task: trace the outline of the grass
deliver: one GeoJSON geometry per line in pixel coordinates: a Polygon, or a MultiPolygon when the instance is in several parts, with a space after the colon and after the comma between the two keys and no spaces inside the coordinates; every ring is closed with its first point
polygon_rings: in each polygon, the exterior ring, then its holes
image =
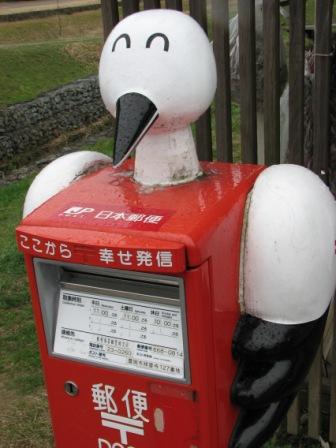
{"type": "Polygon", "coordinates": [[[83,150],[87,150],[96,151],[100,152],[106,155],[111,157],[113,149],[113,139],[111,138],[102,138],[94,144],[83,147],[83,150]]]}
{"type": "MultiPolygon", "coordinates": [[[[14,232],[15,226],[20,220],[22,212],[22,205],[27,189],[31,182],[31,178],[27,178],[19,182],[0,188],[0,245],[1,249],[0,254],[0,271],[2,275],[0,277],[0,310],[28,303],[27,284],[26,286],[25,274],[23,266],[23,257],[17,252],[14,237],[14,232]]],[[[3,314],[0,311],[0,320],[3,314]]]]}
{"type": "Polygon", "coordinates": [[[0,415],[1,413],[0,428],[1,433],[0,444],[0,448],[52,448],[54,447],[50,424],[48,411],[46,407],[46,394],[43,388],[37,389],[34,394],[21,396],[18,400],[16,396],[5,391],[0,386],[0,391],[2,398],[0,405],[0,415]],[[15,400],[15,407],[7,404],[13,399],[15,400]]]}
{"type": "Polygon", "coordinates": [[[15,22],[2,23],[0,29],[0,83],[2,87],[0,91],[0,108],[14,103],[32,99],[43,92],[88,75],[97,73],[99,57],[102,44],[102,35],[100,11],[91,11],[58,17],[51,17],[15,22]]]}
{"type": "Polygon", "coordinates": [[[32,447],[40,448],[50,446],[51,435],[45,394],[42,377],[32,313],[23,262],[23,256],[17,252],[14,234],[14,230],[21,218],[23,200],[32,178],[30,177],[19,182],[0,188],[0,284],[0,336],[1,340],[0,351],[0,448],[27,448],[32,447]]]}
{"type": "Polygon", "coordinates": [[[32,99],[41,93],[61,85],[96,72],[97,68],[96,62],[92,60],[92,55],[99,52],[100,45],[94,44],[90,45],[80,44],[47,43],[30,46],[20,46],[12,48],[0,48],[0,82],[2,86],[0,93],[0,106],[3,106],[26,100],[32,99]],[[89,61],[85,62],[85,54],[89,54],[89,61]]]}
{"type": "Polygon", "coordinates": [[[85,39],[95,37],[101,39],[103,35],[101,14],[100,9],[96,11],[89,11],[68,15],[63,15],[32,19],[13,22],[2,22],[0,28],[0,44],[13,44],[39,42],[45,42],[49,40],[70,39],[85,39]]]}

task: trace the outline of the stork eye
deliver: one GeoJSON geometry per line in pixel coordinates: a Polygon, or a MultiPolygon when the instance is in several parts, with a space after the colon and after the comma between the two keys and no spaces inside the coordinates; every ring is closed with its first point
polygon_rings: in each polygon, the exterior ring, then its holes
{"type": "Polygon", "coordinates": [[[161,33],[155,33],[149,37],[146,43],[146,48],[150,48],[151,45],[154,39],[158,38],[162,38],[164,42],[164,51],[168,52],[169,48],[169,40],[167,36],[165,34],[161,33]]]}
{"type": "Polygon", "coordinates": [[[125,34],[121,34],[115,41],[112,48],[112,52],[114,52],[116,48],[117,43],[122,39],[125,39],[126,43],[126,48],[130,48],[131,44],[130,36],[128,34],[124,33],[125,34]]]}

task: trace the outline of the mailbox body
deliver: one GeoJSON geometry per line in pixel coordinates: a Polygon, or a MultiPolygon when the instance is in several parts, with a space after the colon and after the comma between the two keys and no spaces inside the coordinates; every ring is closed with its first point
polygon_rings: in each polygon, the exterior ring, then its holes
{"type": "Polygon", "coordinates": [[[236,368],[231,355],[232,335],[240,313],[238,300],[241,238],[246,198],[263,166],[203,163],[204,175],[192,183],[162,188],[145,188],[132,181],[132,161],[124,169],[105,168],[79,180],[52,198],[23,220],[17,231],[18,247],[24,252],[56,444],[57,448],[169,448],[226,448],[237,413],[230,403],[230,388],[236,368]],[[70,381],[78,387],[78,394],[72,397],[63,387],[70,381]],[[131,342],[124,336],[126,331],[131,342]]]}

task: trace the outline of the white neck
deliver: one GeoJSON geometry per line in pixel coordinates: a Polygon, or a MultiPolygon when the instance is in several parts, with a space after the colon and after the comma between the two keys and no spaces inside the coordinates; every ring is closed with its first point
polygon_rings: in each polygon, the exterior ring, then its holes
{"type": "Polygon", "coordinates": [[[193,180],[201,174],[201,171],[190,126],[186,128],[168,133],[157,134],[148,132],[138,145],[136,150],[134,178],[139,183],[146,186],[161,185],[174,185],[189,182],[193,180]]]}

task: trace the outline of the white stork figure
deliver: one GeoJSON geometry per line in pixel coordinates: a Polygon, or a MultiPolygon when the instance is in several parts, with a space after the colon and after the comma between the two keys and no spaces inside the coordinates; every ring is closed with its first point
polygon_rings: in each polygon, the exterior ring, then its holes
{"type": "MultiPolygon", "coordinates": [[[[257,179],[246,207],[246,225],[242,232],[241,306],[244,311],[238,323],[233,342],[233,355],[240,361],[232,388],[232,400],[241,410],[231,438],[230,448],[259,448],[272,434],[286,412],[312,360],[323,330],[327,310],[335,289],[336,258],[335,253],[336,227],[336,212],[334,199],[326,187],[315,174],[302,167],[290,165],[280,165],[265,169],[257,179]]],[[[186,14],[170,10],[150,10],[131,15],[116,25],[103,47],[99,73],[101,93],[107,108],[116,118],[116,130],[114,164],[119,166],[131,152],[135,149],[135,180],[143,185],[160,186],[194,181],[201,173],[190,126],[210,105],[216,88],[216,68],[212,48],[202,28],[186,14]]],[[[24,214],[29,213],[50,197],[84,174],[87,168],[93,169],[97,163],[111,163],[105,156],[80,152],[59,159],[47,166],[35,180],[27,196],[24,214]]]]}

